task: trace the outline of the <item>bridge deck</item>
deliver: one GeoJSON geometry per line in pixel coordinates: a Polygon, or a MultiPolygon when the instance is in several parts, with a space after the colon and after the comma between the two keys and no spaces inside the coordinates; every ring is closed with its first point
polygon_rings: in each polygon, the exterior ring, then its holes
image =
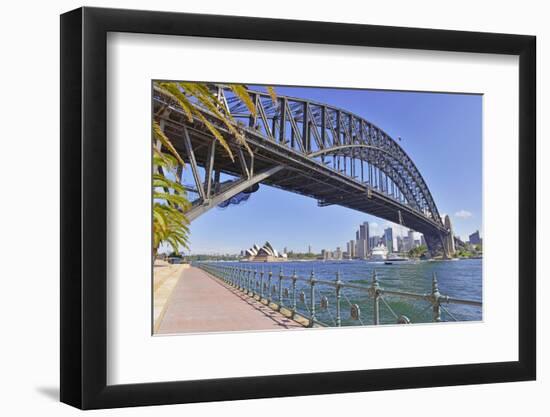
{"type": "Polygon", "coordinates": [[[183,270],[182,275],[172,294],[163,319],[156,334],[204,332],[240,331],[261,330],[278,330],[296,328],[303,328],[301,325],[277,312],[265,305],[229,287],[198,268],[193,267],[183,270]]]}

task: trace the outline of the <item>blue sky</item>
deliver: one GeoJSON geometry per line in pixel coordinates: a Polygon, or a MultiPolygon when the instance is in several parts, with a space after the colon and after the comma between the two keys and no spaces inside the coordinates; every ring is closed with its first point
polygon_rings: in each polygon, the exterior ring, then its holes
{"type": "MultiPolygon", "coordinates": [[[[456,235],[465,239],[474,231],[482,228],[482,96],[474,95],[312,88],[275,87],[278,94],[311,99],[346,109],[376,124],[395,139],[402,138],[399,143],[413,160],[428,184],[440,213],[450,215],[456,235]]],[[[375,234],[380,234],[387,221],[342,207],[333,206],[318,208],[316,200],[261,185],[246,203],[224,209],[213,208],[191,224],[191,253],[236,253],[256,243],[261,244],[269,240],[278,251],[284,249],[305,252],[310,244],[314,252],[339,246],[345,250],[345,243],[354,237],[359,224],[368,220],[375,234]]],[[[186,182],[191,183],[189,168],[186,173],[186,182]]]]}

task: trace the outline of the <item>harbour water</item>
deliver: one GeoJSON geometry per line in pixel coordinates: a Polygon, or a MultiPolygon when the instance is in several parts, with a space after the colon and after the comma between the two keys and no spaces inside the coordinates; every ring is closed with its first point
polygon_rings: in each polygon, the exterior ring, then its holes
{"type": "MultiPolygon", "coordinates": [[[[272,297],[276,299],[278,295],[278,277],[281,270],[284,276],[289,277],[295,272],[299,277],[308,278],[313,271],[316,279],[334,281],[338,272],[343,282],[369,287],[372,281],[372,274],[375,269],[381,289],[430,294],[432,286],[432,274],[436,273],[440,293],[450,297],[478,301],[482,301],[482,259],[470,259],[466,260],[431,261],[414,261],[396,262],[389,266],[382,262],[356,261],[303,261],[267,263],[257,263],[251,262],[230,264],[257,271],[257,281],[259,281],[260,271],[264,271],[263,283],[267,282],[268,272],[272,270],[272,282],[271,289],[272,297]]],[[[415,300],[394,296],[384,295],[384,301],[380,303],[380,324],[389,324],[396,323],[396,316],[404,315],[413,323],[425,323],[432,322],[431,304],[423,300],[415,300]]],[[[343,288],[341,294],[341,311],[342,325],[373,325],[373,301],[366,291],[353,288],[343,288]],[[360,320],[351,319],[351,307],[354,303],[360,307],[360,320]]],[[[316,285],[316,315],[319,320],[330,326],[335,326],[335,310],[336,300],[334,287],[320,283],[316,285]],[[322,309],[319,304],[322,297],[326,297],[328,308],[322,309]]],[[[444,304],[441,313],[442,321],[482,321],[482,307],[451,304],[444,304]]],[[[307,282],[297,281],[297,309],[307,314],[310,308],[310,287],[307,282]]],[[[283,279],[283,305],[291,306],[292,301],[291,279],[283,279]]]]}

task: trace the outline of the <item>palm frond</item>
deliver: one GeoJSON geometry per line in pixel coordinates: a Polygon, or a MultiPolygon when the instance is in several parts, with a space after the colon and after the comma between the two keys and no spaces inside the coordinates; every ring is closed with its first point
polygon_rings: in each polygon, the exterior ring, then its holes
{"type": "Polygon", "coordinates": [[[193,116],[192,111],[193,105],[185,95],[178,87],[176,83],[170,82],[162,82],[157,84],[160,89],[178,103],[188,118],[189,122],[193,122],[193,116]]]}
{"type": "Polygon", "coordinates": [[[155,121],[153,121],[153,130],[155,138],[159,140],[165,148],[169,150],[172,155],[176,158],[181,165],[185,166],[185,163],[175,148],[172,143],[164,133],[161,128],[159,124],[155,121]]]}
{"type": "Polygon", "coordinates": [[[256,108],[255,104],[252,100],[247,90],[243,85],[237,84],[230,84],[229,87],[232,91],[248,108],[252,115],[256,115],[256,108]]]}
{"type": "Polygon", "coordinates": [[[270,86],[266,86],[267,91],[274,105],[277,105],[277,95],[275,90],[274,87],[270,86]]]}
{"type": "Polygon", "coordinates": [[[205,126],[214,136],[217,139],[228,154],[231,160],[234,161],[234,157],[232,152],[226,140],[215,126],[211,124],[211,122],[206,119],[202,113],[199,113],[198,116],[199,118],[205,126]]]}

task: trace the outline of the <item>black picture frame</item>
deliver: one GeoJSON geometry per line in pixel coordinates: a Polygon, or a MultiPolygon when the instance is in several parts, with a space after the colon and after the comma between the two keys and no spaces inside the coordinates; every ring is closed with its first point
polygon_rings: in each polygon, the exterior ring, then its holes
{"type": "Polygon", "coordinates": [[[88,409],[290,396],[532,380],[536,377],[536,93],[536,38],[532,36],[288,20],[146,11],[93,8],[85,7],[63,14],[61,18],[61,378],[61,401],[79,408],[88,409]],[[519,361],[506,362],[266,376],[108,386],[106,382],[107,368],[107,178],[106,39],[108,32],[120,32],[311,43],[517,55],[519,59],[519,304],[519,361]]]}

